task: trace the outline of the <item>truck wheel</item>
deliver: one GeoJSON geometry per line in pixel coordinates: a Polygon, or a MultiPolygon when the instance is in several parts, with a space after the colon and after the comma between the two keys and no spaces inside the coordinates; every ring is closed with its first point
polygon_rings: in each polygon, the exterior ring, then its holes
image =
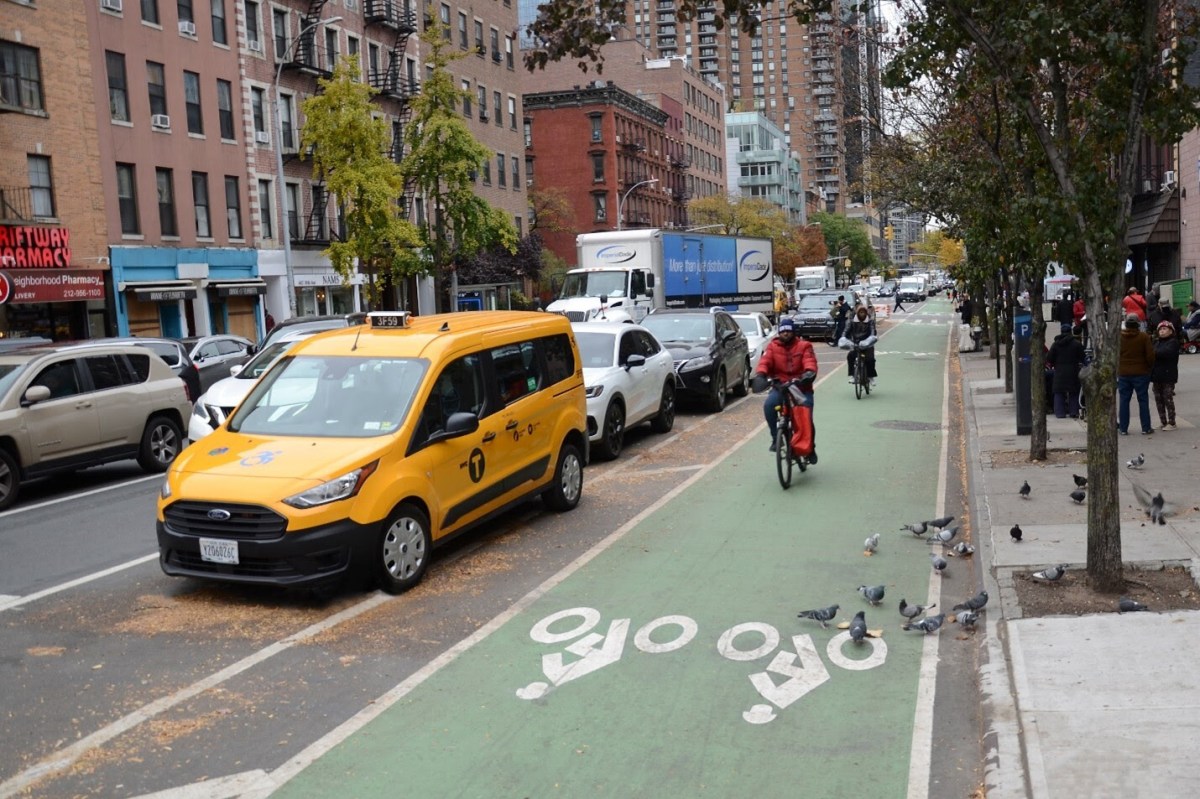
{"type": "Polygon", "coordinates": [[[182,449],[182,433],[176,423],[168,417],[159,415],[151,418],[144,429],[137,460],[142,469],[148,472],[164,472],[182,449]]]}
{"type": "Polygon", "coordinates": [[[384,523],[377,547],[377,576],[382,589],[389,594],[399,594],[415,586],[421,579],[426,570],[431,550],[430,524],[427,516],[417,507],[409,503],[402,503],[392,513],[384,523]]]}
{"type": "Polygon", "coordinates": [[[740,397],[748,396],[750,388],[751,368],[748,358],[744,365],[744,370],[742,378],[734,388],[733,392],[735,396],[740,397]]]}
{"type": "Polygon", "coordinates": [[[664,383],[658,414],[651,421],[652,431],[658,434],[665,434],[672,430],[675,419],[675,388],[673,382],[664,383]]]}
{"type": "Polygon", "coordinates": [[[722,366],[718,371],[712,387],[712,392],[709,399],[709,410],[714,413],[723,411],[726,403],[727,393],[726,372],[722,366]]]}
{"type": "Polygon", "coordinates": [[[6,509],[14,503],[17,499],[20,482],[19,468],[14,457],[4,449],[0,449],[0,510],[6,509]]]}
{"type": "Polygon", "coordinates": [[[543,494],[544,502],[549,509],[560,512],[572,510],[577,506],[581,498],[583,482],[583,463],[581,455],[577,447],[568,441],[564,441],[561,447],[552,482],[548,489],[543,494]]]}

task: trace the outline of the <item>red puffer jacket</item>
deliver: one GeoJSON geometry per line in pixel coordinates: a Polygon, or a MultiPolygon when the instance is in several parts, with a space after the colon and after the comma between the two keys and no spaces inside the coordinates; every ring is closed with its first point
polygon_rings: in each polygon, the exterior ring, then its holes
{"type": "Polygon", "coordinates": [[[818,372],[818,365],[816,356],[811,342],[794,337],[786,346],[778,337],[770,341],[764,351],[756,368],[756,373],[783,381],[791,380],[798,377],[806,371],[818,372]]]}

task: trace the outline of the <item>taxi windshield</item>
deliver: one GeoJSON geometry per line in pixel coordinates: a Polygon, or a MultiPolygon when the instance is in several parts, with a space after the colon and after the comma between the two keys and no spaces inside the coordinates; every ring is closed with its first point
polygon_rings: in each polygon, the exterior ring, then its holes
{"type": "Polygon", "coordinates": [[[428,367],[425,359],[385,358],[367,358],[325,355],[300,356],[284,358],[255,388],[230,419],[229,430],[245,434],[305,437],[371,437],[391,434],[399,428],[408,414],[415,394],[428,367]]]}

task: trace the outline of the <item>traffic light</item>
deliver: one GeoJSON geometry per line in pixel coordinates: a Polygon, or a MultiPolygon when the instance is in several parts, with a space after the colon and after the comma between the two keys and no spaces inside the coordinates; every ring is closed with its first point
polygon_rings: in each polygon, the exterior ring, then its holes
{"type": "Polygon", "coordinates": [[[884,229],[884,237],[886,241],[892,241],[894,237],[894,233],[892,225],[886,225],[884,229]]]}

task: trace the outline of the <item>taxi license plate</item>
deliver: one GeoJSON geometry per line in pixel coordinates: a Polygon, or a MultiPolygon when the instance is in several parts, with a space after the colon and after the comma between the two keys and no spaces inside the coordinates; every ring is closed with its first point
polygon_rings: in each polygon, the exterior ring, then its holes
{"type": "Polygon", "coordinates": [[[238,542],[234,540],[200,538],[199,542],[202,561],[235,565],[239,564],[238,542]]]}

